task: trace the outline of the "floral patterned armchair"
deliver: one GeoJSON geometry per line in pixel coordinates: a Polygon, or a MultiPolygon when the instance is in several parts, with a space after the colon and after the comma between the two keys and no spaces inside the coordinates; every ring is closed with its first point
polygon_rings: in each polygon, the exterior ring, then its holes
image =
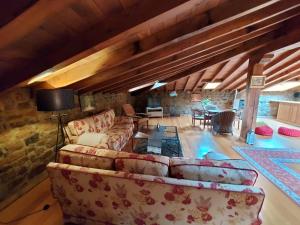
{"type": "Polygon", "coordinates": [[[219,225],[258,225],[262,223],[258,217],[264,200],[264,194],[261,188],[250,186],[227,184],[223,184],[212,182],[205,182],[137,174],[120,171],[106,170],[90,168],[58,163],[50,163],[47,167],[51,181],[53,194],[58,200],[62,208],[65,223],[70,223],[90,225],[94,224],[99,225],[184,225],[192,224],[219,225]]]}

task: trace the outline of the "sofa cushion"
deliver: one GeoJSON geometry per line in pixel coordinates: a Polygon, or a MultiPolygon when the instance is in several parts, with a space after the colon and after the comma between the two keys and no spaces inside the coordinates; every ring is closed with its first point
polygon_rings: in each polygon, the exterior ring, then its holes
{"type": "Polygon", "coordinates": [[[72,135],[76,135],[78,136],[84,133],[96,132],[96,127],[94,121],[92,117],[88,117],[86,118],[69,122],[68,125],[72,134],[72,135]]]}
{"type": "Polygon", "coordinates": [[[98,114],[97,114],[93,116],[93,119],[95,123],[96,131],[97,132],[106,132],[108,129],[105,117],[105,112],[103,112],[98,114]]]}
{"type": "Polygon", "coordinates": [[[98,145],[99,144],[103,144],[107,143],[108,138],[107,134],[101,133],[85,133],[81,135],[80,135],[77,141],[77,144],[82,145],[84,145],[94,147],[98,145]]]}
{"type": "Polygon", "coordinates": [[[168,176],[169,157],[164,156],[150,155],[144,155],[124,152],[120,152],[115,160],[115,167],[117,171],[120,171],[133,173],[150,175],[159,176],[168,176]]]}
{"type": "Polygon", "coordinates": [[[113,170],[114,168],[114,160],[117,156],[118,152],[113,150],[104,149],[100,149],[86,146],[70,144],[65,146],[60,149],[58,158],[58,162],[62,163],[75,165],[94,168],[103,169],[113,170]]]}
{"type": "Polygon", "coordinates": [[[130,128],[126,128],[120,129],[122,128],[117,128],[113,127],[113,128],[107,131],[107,135],[109,136],[108,141],[108,147],[111,149],[117,150],[121,150],[128,142],[133,133],[133,130],[130,128]]]}
{"type": "Polygon", "coordinates": [[[179,158],[172,158],[170,161],[170,176],[177,178],[202,181],[206,181],[224,183],[234,184],[253,185],[255,184],[258,174],[246,161],[242,160],[205,160],[201,159],[179,158]]]}

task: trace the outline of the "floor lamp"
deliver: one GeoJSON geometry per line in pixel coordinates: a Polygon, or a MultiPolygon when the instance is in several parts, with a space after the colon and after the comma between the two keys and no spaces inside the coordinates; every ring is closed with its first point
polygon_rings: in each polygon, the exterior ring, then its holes
{"type": "Polygon", "coordinates": [[[61,133],[62,143],[64,146],[65,142],[65,136],[63,118],[63,117],[67,115],[61,112],[64,110],[71,109],[75,107],[74,98],[74,91],[71,89],[41,89],[37,91],[36,96],[37,111],[51,112],[55,112],[57,113],[53,115],[58,118],[57,119],[57,133],[55,151],[55,160],[56,162],[57,158],[58,151],[61,146],[59,146],[59,137],[61,133]]]}

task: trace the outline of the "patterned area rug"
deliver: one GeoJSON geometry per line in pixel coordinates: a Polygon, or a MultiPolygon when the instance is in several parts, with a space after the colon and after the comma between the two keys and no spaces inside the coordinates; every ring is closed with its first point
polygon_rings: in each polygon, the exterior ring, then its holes
{"type": "Polygon", "coordinates": [[[257,148],[255,147],[234,147],[233,149],[239,153],[243,158],[247,160],[255,167],[266,177],[278,187],[294,201],[300,206],[300,150],[286,149],[257,148]]]}

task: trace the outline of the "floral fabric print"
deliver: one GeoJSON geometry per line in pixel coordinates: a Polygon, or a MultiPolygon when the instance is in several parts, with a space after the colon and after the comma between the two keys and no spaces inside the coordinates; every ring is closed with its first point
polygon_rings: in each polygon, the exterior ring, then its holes
{"type": "Polygon", "coordinates": [[[115,118],[115,114],[113,110],[108,110],[108,111],[104,113],[105,119],[107,126],[108,129],[112,128],[114,124],[115,118]]]}
{"type": "Polygon", "coordinates": [[[49,163],[48,168],[49,176],[51,180],[53,193],[58,200],[62,208],[65,223],[110,225],[164,225],[168,224],[177,225],[201,224],[210,225],[219,225],[223,224],[238,225],[257,225],[261,223],[258,216],[264,198],[264,194],[261,189],[249,186],[224,184],[184,180],[146,175],[133,174],[125,172],[120,172],[96,169],[56,163],[49,163]]]}
{"type": "Polygon", "coordinates": [[[258,174],[246,161],[242,160],[204,160],[200,159],[180,158],[172,158],[170,161],[170,173],[171,177],[182,179],[186,179],[202,181],[207,181],[214,182],[235,184],[250,185],[254,185],[256,181],[258,174]]]}
{"type": "Polygon", "coordinates": [[[140,174],[144,174],[158,176],[168,176],[168,174],[169,158],[164,156],[148,155],[133,154],[124,152],[120,152],[115,160],[115,167],[117,171],[120,171],[140,174]]]}
{"type": "Polygon", "coordinates": [[[121,117],[115,117],[115,122],[113,123],[118,124],[131,124],[132,126],[133,122],[133,118],[124,116],[119,116],[121,117]]]}
{"type": "Polygon", "coordinates": [[[76,143],[78,139],[77,137],[85,133],[94,133],[92,132],[101,133],[106,133],[109,137],[106,143],[102,143],[93,147],[103,148],[107,148],[120,151],[128,142],[133,134],[134,125],[132,118],[124,117],[115,117],[115,114],[113,110],[109,110],[99,114],[80,120],[73,121],[68,123],[68,130],[71,134],[72,143],[76,143]]]}
{"type": "Polygon", "coordinates": [[[118,128],[112,127],[107,133],[108,137],[109,135],[108,142],[108,148],[111,149],[117,150],[119,151],[126,145],[133,134],[133,129],[129,128],[118,128]]]}
{"type": "Polygon", "coordinates": [[[61,163],[69,164],[88,167],[94,168],[105,169],[114,169],[114,160],[117,156],[118,154],[119,153],[113,150],[95,148],[86,146],[69,144],[71,145],[69,145],[64,146],[61,150],[60,148],[58,160],[61,163]]]}
{"type": "Polygon", "coordinates": [[[84,133],[87,133],[96,132],[96,127],[94,121],[91,117],[89,117],[87,118],[73,121],[68,123],[68,126],[73,135],[79,136],[80,135],[84,133]],[[75,131],[75,134],[74,133],[75,131]]]}

